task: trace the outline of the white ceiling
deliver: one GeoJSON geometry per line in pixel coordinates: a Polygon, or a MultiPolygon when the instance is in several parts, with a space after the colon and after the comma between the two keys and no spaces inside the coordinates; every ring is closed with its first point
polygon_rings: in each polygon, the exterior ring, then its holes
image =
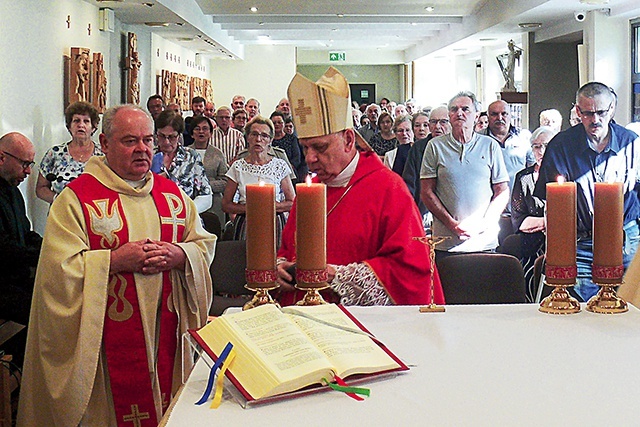
{"type": "Polygon", "coordinates": [[[582,0],[591,2],[598,1],[608,4],[587,5],[578,0],[319,0],[303,1],[281,0],[134,0],[109,1],[85,0],[91,3],[114,9],[117,17],[124,23],[138,25],[153,22],[169,23],[168,27],[154,28],[155,33],[195,51],[213,56],[231,58],[242,57],[242,46],[254,44],[292,45],[300,49],[329,50],[370,49],[404,51],[405,63],[432,53],[474,55],[485,45],[506,46],[508,40],[528,31],[536,32],[536,41],[579,40],[583,23],[577,22],[573,12],[595,10],[615,16],[640,17],[640,1],[633,0],[582,0]],[[541,28],[530,30],[518,28],[518,23],[541,23],[541,28]],[[256,7],[258,11],[252,12],[251,7],[256,7]]]}

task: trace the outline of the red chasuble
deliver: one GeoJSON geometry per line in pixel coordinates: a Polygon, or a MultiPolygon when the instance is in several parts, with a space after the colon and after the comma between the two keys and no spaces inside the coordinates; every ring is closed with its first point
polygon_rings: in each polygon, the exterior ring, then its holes
{"type": "MultiPolygon", "coordinates": [[[[157,426],[157,420],[147,353],[135,282],[134,273],[119,273],[110,276],[104,326],[103,343],[116,416],[119,425],[157,426]]],[[[90,174],[83,174],[68,185],[78,197],[82,207],[91,250],[116,249],[129,241],[128,224],[117,192],[106,187],[90,174]]],[[[168,303],[172,288],[169,271],[164,271],[163,276],[159,325],[160,326],[157,355],[155,364],[162,396],[171,396],[173,370],[177,347],[177,329],[178,321],[176,313],[169,310],[168,303]]],[[[184,200],[176,185],[168,179],[154,175],[154,182],[151,194],[157,209],[161,226],[161,240],[173,243],[182,241],[186,222],[186,212],[184,200]]],[[[167,407],[163,401],[163,411],[167,407]]]]}
{"type": "MultiPolygon", "coordinates": [[[[341,265],[357,262],[364,262],[372,269],[394,303],[400,305],[430,304],[430,264],[428,246],[412,238],[425,235],[418,209],[403,180],[383,165],[374,152],[361,153],[355,173],[346,187],[327,187],[327,263],[341,265]]],[[[296,212],[295,203],[282,234],[282,245],[278,253],[279,257],[295,260],[295,242],[296,212]]],[[[282,294],[279,301],[285,306],[302,298],[303,292],[296,291],[282,294]]],[[[444,297],[435,265],[435,303],[444,304],[444,297]]]]}

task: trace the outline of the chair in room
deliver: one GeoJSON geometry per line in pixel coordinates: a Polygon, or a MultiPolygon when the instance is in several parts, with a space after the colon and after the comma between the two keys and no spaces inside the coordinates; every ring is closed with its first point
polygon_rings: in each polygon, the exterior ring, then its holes
{"type": "Polygon", "coordinates": [[[246,261],[246,241],[225,240],[217,241],[214,259],[211,265],[210,269],[213,286],[213,302],[209,314],[215,316],[221,315],[223,311],[229,307],[240,307],[252,297],[252,292],[245,288],[246,281],[245,277],[246,261]]]}
{"type": "Polygon", "coordinates": [[[522,234],[518,233],[509,235],[505,238],[497,249],[497,252],[503,254],[511,255],[517,258],[521,258],[522,254],[522,234]]]}
{"type": "Polygon", "coordinates": [[[219,238],[222,236],[222,227],[221,222],[219,218],[216,213],[206,211],[199,214],[203,222],[203,226],[207,232],[214,234],[219,238]]]}
{"type": "Polygon", "coordinates": [[[518,259],[510,255],[493,253],[471,253],[451,255],[438,260],[437,266],[447,304],[490,304],[513,303],[526,303],[525,286],[523,269],[518,259]]]}
{"type": "Polygon", "coordinates": [[[502,245],[503,241],[509,236],[515,233],[511,220],[511,214],[502,214],[499,220],[499,228],[498,241],[499,245],[502,245]]]}

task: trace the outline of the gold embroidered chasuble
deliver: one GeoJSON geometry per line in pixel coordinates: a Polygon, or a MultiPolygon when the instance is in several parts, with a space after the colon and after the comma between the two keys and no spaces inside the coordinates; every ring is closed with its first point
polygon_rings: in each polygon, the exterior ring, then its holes
{"type": "MultiPolygon", "coordinates": [[[[110,426],[116,424],[102,345],[102,335],[107,302],[110,250],[90,250],[82,208],[75,193],[66,188],[52,205],[48,219],[35,283],[18,419],[19,426],[66,425],[110,426]]],[[[186,227],[183,242],[177,243],[186,253],[185,271],[171,271],[172,289],[169,307],[178,311],[178,338],[189,328],[199,328],[205,324],[212,297],[212,287],[209,270],[213,256],[216,237],[203,230],[195,205],[183,194],[187,210],[186,227]]],[[[145,186],[136,189],[116,175],[108,166],[103,157],[94,157],[87,164],[85,171],[119,194],[129,231],[129,242],[148,238],[158,240],[160,235],[160,220],[151,194],[153,175],[149,172],[145,186]]],[[[160,394],[154,365],[158,336],[157,318],[162,286],[162,274],[144,275],[135,273],[135,278],[158,419],[161,415],[163,400],[165,405],[171,398],[160,394]]],[[[92,230],[117,228],[117,219],[103,219],[111,212],[96,212],[97,221],[92,230]]],[[[174,370],[173,393],[181,382],[182,357],[180,340],[174,370]]]]}

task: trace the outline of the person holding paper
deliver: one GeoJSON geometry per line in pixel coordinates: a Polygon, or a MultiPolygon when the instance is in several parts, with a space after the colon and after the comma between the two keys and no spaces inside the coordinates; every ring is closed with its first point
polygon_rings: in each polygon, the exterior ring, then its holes
{"type": "MultiPolygon", "coordinates": [[[[426,304],[430,302],[430,264],[428,247],[413,238],[425,235],[418,209],[400,176],[386,168],[364,140],[353,128],[349,87],[343,75],[331,66],[316,84],[297,73],[289,86],[288,94],[293,106],[293,118],[310,172],[315,174],[314,181],[327,184],[327,231],[326,248],[329,282],[333,299],[349,305],[426,304]]],[[[283,232],[282,245],[278,253],[278,282],[281,286],[280,303],[287,305],[301,298],[305,292],[295,290],[290,283],[293,278],[286,270],[295,263],[296,208],[295,203],[283,232]]],[[[435,303],[443,303],[444,299],[437,271],[433,265],[435,303]]]]}
{"type": "Polygon", "coordinates": [[[134,416],[144,426],[157,424],[181,382],[182,362],[194,359],[182,353],[178,338],[189,329],[205,325],[212,297],[212,286],[209,271],[216,237],[203,230],[194,202],[171,181],[150,172],[155,129],[150,116],[138,107],[127,105],[112,108],[105,113],[100,141],[105,157],[92,157],[87,164],[85,173],[68,185],[55,200],[50,211],[37,270],[18,416],[19,426],[115,426],[130,425],[134,416]]]}
{"type": "Polygon", "coordinates": [[[586,302],[600,289],[591,280],[593,257],[593,246],[592,233],[594,185],[597,182],[623,182],[624,206],[624,234],[623,263],[626,270],[635,253],[640,237],[637,220],[640,216],[640,201],[637,190],[638,172],[640,165],[640,140],[636,134],[613,122],[617,99],[614,91],[605,84],[598,82],[590,82],[581,87],[576,93],[576,109],[581,119],[581,125],[577,125],[556,135],[549,143],[540,168],[538,179],[533,196],[546,200],[546,184],[557,180],[558,176],[563,176],[567,181],[576,181],[577,191],[577,262],[578,274],[575,292],[586,302]]]}

